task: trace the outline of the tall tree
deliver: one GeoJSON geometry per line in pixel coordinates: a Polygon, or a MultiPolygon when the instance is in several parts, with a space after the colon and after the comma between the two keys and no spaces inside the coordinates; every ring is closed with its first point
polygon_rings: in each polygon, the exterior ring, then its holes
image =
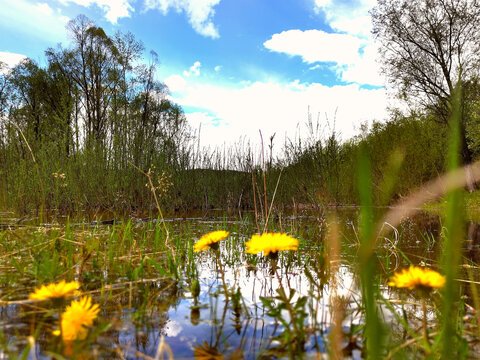
{"type": "Polygon", "coordinates": [[[43,104],[43,88],[45,81],[45,71],[38,66],[35,62],[30,59],[25,59],[13,68],[11,76],[12,91],[11,98],[13,105],[13,117],[18,126],[22,128],[31,144],[35,147],[41,143],[43,139],[47,134],[46,128],[48,127],[45,118],[45,110],[43,104]]]}
{"type": "Polygon", "coordinates": [[[133,158],[135,163],[146,168],[150,166],[154,158],[154,154],[161,156],[164,163],[172,166],[178,159],[177,152],[180,148],[183,142],[189,140],[188,134],[186,133],[187,127],[186,119],[180,107],[167,100],[168,90],[165,84],[156,80],[155,75],[157,63],[156,54],[152,51],[152,58],[151,62],[148,66],[143,64],[136,67],[135,71],[137,75],[137,94],[132,104],[133,118],[135,121],[133,125],[133,158]]]}
{"type": "Polygon", "coordinates": [[[142,42],[135,39],[134,35],[129,32],[125,34],[117,32],[113,38],[113,42],[119,54],[119,58],[115,65],[119,80],[112,99],[110,120],[111,148],[111,152],[114,159],[113,164],[119,168],[131,167],[127,162],[128,156],[128,139],[130,111],[130,106],[136,95],[134,83],[137,84],[137,78],[134,73],[134,63],[141,59],[144,46],[142,42]]]}
{"type": "Polygon", "coordinates": [[[68,23],[67,27],[74,42],[74,47],[68,57],[69,61],[68,65],[71,75],[81,91],[83,106],[86,118],[85,124],[87,145],[97,145],[99,149],[103,147],[106,134],[108,112],[110,108],[112,96],[119,81],[119,75],[115,67],[119,54],[111,39],[106,35],[102,28],[95,26],[85,15],[79,15],[68,23]]]}
{"type": "Polygon", "coordinates": [[[0,198],[0,207],[6,203],[7,189],[7,160],[6,147],[7,143],[6,124],[7,120],[8,120],[6,111],[8,106],[8,99],[10,91],[10,84],[9,80],[10,72],[6,63],[0,61],[0,194],[4,194],[0,198]]]}
{"type": "Polygon", "coordinates": [[[6,116],[5,111],[7,107],[7,102],[9,90],[9,79],[10,73],[7,64],[1,61],[0,62],[0,124],[4,116],[6,116]]]}
{"type": "MultiPolygon", "coordinates": [[[[381,42],[380,51],[383,71],[390,83],[397,88],[401,97],[434,115],[440,123],[448,124],[454,89],[457,83],[465,90],[467,84],[478,77],[480,68],[480,0],[378,0],[377,6],[371,11],[374,37],[381,42]]],[[[462,160],[465,165],[472,161],[472,152],[468,145],[466,133],[469,112],[464,110],[461,121],[462,160]]],[[[464,95],[462,99],[464,108],[469,106],[470,97],[464,95]]]]}
{"type": "Polygon", "coordinates": [[[71,76],[65,71],[65,67],[61,57],[57,57],[55,52],[50,48],[45,52],[48,60],[48,66],[46,73],[45,83],[43,89],[45,105],[49,115],[48,115],[56,125],[56,129],[55,133],[58,137],[58,142],[61,147],[60,151],[64,151],[66,156],[70,156],[75,144],[73,140],[74,131],[73,128],[73,123],[75,103],[78,96],[77,88],[71,76]]]}

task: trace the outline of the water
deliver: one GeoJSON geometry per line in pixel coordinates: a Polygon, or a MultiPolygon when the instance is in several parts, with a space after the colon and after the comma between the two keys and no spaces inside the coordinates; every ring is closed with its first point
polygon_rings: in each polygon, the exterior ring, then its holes
{"type": "MultiPolygon", "coordinates": [[[[34,345],[27,358],[48,358],[53,353],[65,352],[61,341],[50,333],[58,326],[58,310],[49,302],[34,303],[25,300],[36,285],[66,278],[82,282],[82,290],[91,295],[94,303],[100,304],[101,311],[89,338],[77,345],[77,353],[87,358],[117,358],[140,359],[155,357],[162,342],[171,349],[176,359],[188,358],[219,359],[223,356],[234,359],[287,358],[294,353],[313,358],[327,353],[334,317],[340,313],[342,320],[341,346],[346,357],[361,359],[363,314],[360,310],[361,298],[357,277],[358,269],[358,209],[336,209],[341,247],[340,258],[333,261],[325,245],[331,233],[330,213],[283,214],[275,217],[270,227],[278,231],[287,232],[301,239],[299,252],[284,252],[276,262],[259,255],[244,254],[244,242],[257,231],[252,213],[239,216],[212,213],[207,219],[199,216],[169,218],[168,224],[171,240],[167,248],[163,244],[162,224],[142,221],[135,221],[104,225],[77,222],[67,227],[65,220],[57,220],[57,225],[39,227],[35,220],[21,221],[3,213],[1,223],[6,225],[0,242],[4,248],[0,260],[0,324],[4,339],[0,343],[0,359],[19,354],[27,348],[29,337],[34,336],[34,345]],[[295,290],[290,302],[296,305],[306,296],[305,304],[295,314],[304,313],[302,343],[293,343],[290,314],[277,298],[270,308],[264,300],[276,297],[281,287],[289,294],[295,290]],[[229,239],[220,244],[220,260],[228,293],[226,298],[218,260],[212,250],[191,254],[192,245],[203,233],[223,228],[231,232],[229,239]],[[196,279],[200,285],[200,293],[195,297],[191,288],[196,279]]],[[[422,314],[418,297],[386,286],[392,271],[408,266],[406,261],[435,268],[439,260],[439,238],[442,228],[441,219],[435,215],[422,214],[405,221],[386,238],[381,240],[377,250],[381,295],[390,302],[391,310],[382,304],[383,321],[390,327],[390,344],[402,344],[408,337],[397,320],[395,313],[408,319],[414,329],[420,323],[422,314]]],[[[468,227],[465,255],[468,261],[478,263],[479,226],[471,222],[468,227]]],[[[428,321],[433,330],[437,316],[433,308],[429,308],[428,321]]],[[[467,303],[472,289],[467,286],[465,292],[467,303]]],[[[461,272],[462,279],[468,279],[467,273],[461,272]]]]}

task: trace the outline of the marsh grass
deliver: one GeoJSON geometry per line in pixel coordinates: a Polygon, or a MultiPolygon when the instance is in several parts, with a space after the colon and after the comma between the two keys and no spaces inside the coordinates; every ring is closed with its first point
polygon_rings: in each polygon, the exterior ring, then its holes
{"type": "MultiPolygon", "coordinates": [[[[85,340],[77,344],[76,353],[101,358],[139,356],[154,356],[162,343],[159,334],[181,323],[183,338],[202,339],[194,347],[186,349],[177,336],[171,334],[162,341],[173,350],[174,357],[191,356],[193,352],[217,352],[224,355],[243,354],[246,358],[269,357],[273,356],[291,358],[327,353],[336,358],[352,356],[404,357],[442,354],[440,337],[442,333],[444,294],[436,294],[426,301],[430,348],[424,343],[420,317],[416,315],[416,308],[421,307],[421,299],[406,291],[387,291],[386,283],[393,270],[411,263],[439,264],[436,251],[424,252],[420,248],[413,257],[412,249],[403,247],[411,235],[399,225],[397,235],[389,236],[369,253],[373,245],[365,240],[364,220],[351,224],[349,218],[323,220],[319,223],[316,215],[291,219],[283,216],[282,227],[300,239],[299,251],[280,253],[273,276],[271,260],[263,257],[244,253],[246,240],[257,231],[253,213],[240,219],[222,216],[212,219],[161,223],[161,219],[140,223],[133,219],[107,226],[75,226],[71,222],[53,227],[26,227],[2,232],[1,274],[3,322],[23,324],[18,330],[4,326],[2,351],[14,357],[33,351],[28,339],[32,336],[38,357],[62,353],[62,348],[50,331],[55,328],[56,311],[47,310],[46,304],[25,301],[33,287],[61,279],[81,281],[81,291],[89,295],[102,307],[98,319],[85,340]],[[207,232],[225,229],[231,232],[229,239],[221,243],[218,254],[211,252],[193,253],[193,243],[207,232]],[[368,338],[372,334],[385,345],[375,352],[370,351],[368,338]],[[371,328],[372,316],[377,318],[377,328],[371,328]],[[119,342],[119,336],[130,338],[129,343],[119,342]],[[171,240],[167,241],[164,225],[168,227],[171,240]],[[361,242],[353,240],[357,233],[361,242]],[[223,268],[218,267],[217,255],[223,268]],[[168,249],[174,245],[175,254],[168,249]],[[366,254],[362,259],[355,254],[366,254]]],[[[466,334],[460,331],[463,303],[457,303],[458,312],[452,320],[458,341],[458,349],[464,349],[466,334]]],[[[478,338],[477,319],[471,319],[467,338],[478,338]]],[[[382,214],[362,213],[363,220],[382,214]]],[[[374,225],[371,221],[370,234],[375,241],[374,225]]],[[[420,232],[416,238],[423,242],[420,232]]],[[[466,281],[477,281],[467,276],[466,281]]]]}
{"type": "MultiPolygon", "coordinates": [[[[448,159],[449,173],[426,184],[391,208],[375,208],[374,203],[388,204],[405,157],[402,151],[394,152],[383,167],[388,170],[379,183],[374,180],[375,172],[368,146],[359,146],[357,154],[357,173],[360,207],[350,218],[339,220],[339,208],[330,216],[324,210],[290,216],[274,205],[282,195],[283,168],[272,171],[272,161],[265,162],[262,150],[262,166],[255,168],[251,162],[246,171],[255,212],[238,216],[198,217],[188,220],[167,221],[162,212],[161,184],[154,184],[153,172],[135,169],[144,175],[158,215],[146,222],[130,218],[107,225],[67,221],[61,225],[56,213],[51,223],[7,228],[0,233],[0,303],[1,311],[0,352],[12,358],[67,356],[67,345],[51,333],[59,323],[62,305],[27,300],[29,292],[40,285],[64,280],[81,282],[81,293],[90,295],[100,307],[99,319],[89,330],[86,339],[74,342],[73,357],[112,358],[175,356],[180,357],[282,358],[323,357],[405,358],[426,357],[451,359],[478,355],[476,345],[480,341],[478,280],[471,269],[479,269],[473,258],[468,260],[463,256],[465,235],[464,204],[461,188],[466,184],[466,172],[480,180],[480,163],[459,169],[458,124],[461,108],[455,99],[451,120],[451,135],[448,159]],[[409,265],[438,269],[447,279],[442,290],[425,293],[388,286],[389,280],[395,272],[409,265]],[[254,233],[286,232],[300,240],[298,250],[282,252],[270,258],[245,253],[245,243],[254,233]],[[426,202],[447,193],[446,215],[439,224],[438,235],[427,230],[412,235],[408,219],[426,202]],[[193,253],[193,245],[201,236],[215,230],[229,231],[231,236],[215,250],[193,253]],[[412,236],[415,246],[406,246],[412,236]]],[[[334,137],[329,143],[330,149],[316,148],[320,154],[338,155],[334,137]]],[[[327,193],[339,195],[338,183],[327,183],[327,193]]]]}

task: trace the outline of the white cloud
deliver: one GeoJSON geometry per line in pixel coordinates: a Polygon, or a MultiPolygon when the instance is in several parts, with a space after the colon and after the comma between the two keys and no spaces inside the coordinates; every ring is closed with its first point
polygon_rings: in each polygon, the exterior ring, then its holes
{"type": "Polygon", "coordinates": [[[183,327],[177,321],[173,320],[169,320],[164,327],[163,331],[165,332],[166,336],[171,337],[175,337],[182,331],[183,327]]]}
{"type": "Polygon", "coordinates": [[[356,61],[359,57],[358,50],[363,43],[359,38],[345,34],[327,33],[320,30],[288,30],[274,35],[264,43],[264,46],[272,51],[281,52],[291,55],[296,55],[301,56],[304,61],[308,63],[321,62],[335,62],[341,64],[350,64],[356,61]]]}
{"type": "Polygon", "coordinates": [[[186,88],[187,82],[185,78],[189,78],[191,76],[198,77],[200,74],[200,70],[201,64],[199,61],[195,61],[193,65],[187,70],[183,71],[183,76],[178,74],[174,74],[167,77],[163,81],[167,86],[171,92],[178,92],[183,90],[186,88]]]}
{"type": "Polygon", "coordinates": [[[185,88],[186,84],[186,81],[181,75],[175,74],[164,79],[164,82],[167,86],[171,92],[177,92],[181,91],[185,88]]]}
{"type": "Polygon", "coordinates": [[[59,21],[64,23],[66,25],[71,19],[67,16],[62,15],[58,17],[59,21]]]}
{"type": "Polygon", "coordinates": [[[116,24],[119,18],[130,17],[130,13],[134,11],[134,9],[130,3],[130,0],[61,0],[63,4],[74,3],[86,7],[90,7],[91,5],[95,5],[101,8],[105,13],[105,18],[112,23],[116,24]]]}
{"type": "Polygon", "coordinates": [[[47,40],[53,43],[66,41],[65,18],[59,11],[54,11],[46,4],[37,2],[33,3],[25,0],[2,0],[0,3],[0,12],[2,20],[2,26],[13,30],[19,34],[26,34],[32,39],[45,42],[47,40]]]}
{"type": "MultiPolygon", "coordinates": [[[[6,64],[8,68],[12,68],[25,58],[27,58],[25,55],[7,52],[0,52],[0,62],[2,62],[6,64]]],[[[0,74],[4,74],[7,70],[8,69],[0,69],[0,74]]]]}
{"type": "Polygon", "coordinates": [[[183,106],[192,106],[203,110],[187,115],[187,119],[196,127],[202,123],[201,141],[202,145],[221,145],[225,142],[232,143],[244,136],[256,143],[258,139],[258,131],[262,130],[264,139],[276,133],[276,147],[282,147],[285,134],[292,139],[297,135],[306,136],[306,131],[299,135],[297,125],[306,123],[308,108],[315,117],[318,113],[320,120],[325,127],[325,137],[330,134],[325,121],[325,113],[332,123],[336,113],[336,130],[344,140],[356,134],[362,121],[383,120],[386,116],[385,106],[387,97],[384,89],[369,90],[360,88],[357,84],[328,87],[318,83],[308,84],[297,80],[286,84],[280,84],[272,81],[256,82],[235,87],[223,86],[191,81],[172,99],[183,106]]]}
{"type": "Polygon", "coordinates": [[[340,32],[345,32],[352,35],[360,36],[366,38],[370,38],[371,24],[371,20],[368,11],[376,5],[377,0],[358,0],[354,1],[334,0],[315,0],[314,9],[317,13],[322,12],[325,16],[327,22],[333,30],[340,32]]]}
{"type": "Polygon", "coordinates": [[[53,11],[50,6],[46,3],[42,3],[34,6],[39,12],[45,15],[50,16],[53,14],[53,11]]]}
{"type": "Polygon", "coordinates": [[[320,7],[321,8],[324,7],[330,4],[331,2],[331,0],[315,0],[315,6],[316,6],[315,10],[318,11],[320,7]]]}
{"type": "MultiPolygon", "coordinates": [[[[346,82],[355,82],[361,84],[367,84],[380,86],[384,85],[385,81],[379,74],[379,67],[376,61],[377,55],[377,48],[371,36],[371,20],[369,12],[376,4],[377,0],[358,0],[354,1],[336,0],[313,0],[314,11],[318,14],[323,14],[327,23],[335,33],[330,35],[333,40],[333,34],[338,35],[342,34],[346,37],[350,36],[360,41],[360,46],[355,47],[354,42],[339,42],[339,47],[348,46],[352,46],[350,50],[344,49],[345,52],[363,50],[363,52],[349,58],[340,58],[335,61],[337,65],[335,70],[339,78],[346,82]]],[[[307,36],[303,34],[303,39],[299,35],[298,40],[304,42],[304,47],[317,47],[318,43],[310,42],[307,36]]],[[[304,57],[308,54],[312,54],[313,50],[304,50],[296,55],[304,57]]],[[[325,40],[325,51],[331,52],[331,42],[325,40]]],[[[320,56],[316,56],[318,62],[324,61],[320,56]]],[[[341,51],[331,53],[340,55],[341,51]]],[[[310,68],[312,71],[316,66],[310,68]]]]}
{"type": "Polygon", "coordinates": [[[184,71],[183,74],[184,76],[188,77],[191,75],[198,76],[200,75],[200,71],[201,63],[198,61],[196,61],[189,69],[188,71],[184,71]]]}
{"type": "Polygon", "coordinates": [[[214,69],[215,72],[219,72],[221,70],[222,66],[218,65],[219,66],[215,66],[214,69]]]}
{"type": "MultiPolygon", "coordinates": [[[[216,121],[218,119],[214,116],[213,116],[207,112],[193,112],[187,114],[188,121],[191,126],[195,129],[199,129],[201,125],[203,127],[207,126],[207,128],[211,128],[216,121]]],[[[210,129],[209,133],[212,130],[210,129]]],[[[211,136],[208,137],[212,138],[211,136]]]]}
{"type": "Polygon", "coordinates": [[[376,60],[378,52],[377,45],[370,43],[363,48],[363,53],[359,61],[346,67],[337,69],[342,80],[346,82],[356,82],[360,84],[367,84],[379,86],[383,86],[385,83],[385,78],[380,74],[379,65],[376,60]]]}
{"type": "MultiPolygon", "coordinates": [[[[272,51],[280,52],[293,56],[299,56],[308,64],[331,62],[335,63],[334,69],[341,80],[347,82],[355,82],[361,84],[366,84],[380,86],[384,85],[383,79],[379,74],[379,69],[376,60],[377,49],[372,41],[348,34],[330,33],[319,30],[288,30],[278,34],[274,34],[269,40],[264,43],[264,46],[272,51]]],[[[309,67],[309,70],[314,70],[321,67],[320,63],[309,67]]]]}
{"type": "Polygon", "coordinates": [[[178,12],[185,12],[189,22],[197,33],[204,36],[214,38],[218,38],[219,36],[218,30],[213,23],[213,19],[215,12],[214,7],[222,0],[146,0],[145,3],[146,10],[155,9],[159,10],[165,15],[167,14],[170,8],[172,8],[178,12]]]}

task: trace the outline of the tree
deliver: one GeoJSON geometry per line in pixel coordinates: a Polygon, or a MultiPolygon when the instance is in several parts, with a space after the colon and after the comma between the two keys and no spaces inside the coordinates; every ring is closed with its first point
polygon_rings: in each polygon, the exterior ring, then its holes
{"type": "Polygon", "coordinates": [[[74,133],[72,129],[72,125],[74,121],[74,110],[78,96],[78,92],[72,77],[65,70],[65,64],[60,62],[62,60],[52,49],[48,49],[45,53],[48,60],[48,68],[45,70],[47,74],[43,88],[45,106],[49,116],[55,124],[54,134],[57,136],[58,141],[66,156],[70,156],[77,144],[74,143],[74,133]]]}
{"type": "Polygon", "coordinates": [[[38,66],[35,62],[30,59],[24,59],[12,70],[10,82],[12,86],[12,90],[11,99],[14,104],[13,117],[18,126],[22,128],[26,135],[32,146],[36,147],[40,145],[47,133],[46,128],[48,128],[45,118],[45,109],[43,105],[44,92],[43,91],[43,86],[45,82],[45,71],[38,66]]]}
{"type": "Polygon", "coordinates": [[[10,73],[9,69],[6,63],[0,61],[0,194],[4,194],[0,198],[0,206],[6,204],[7,188],[7,174],[6,167],[7,169],[6,148],[7,143],[6,124],[8,119],[6,111],[8,106],[8,101],[10,89],[10,85],[9,81],[10,73]]]}
{"type": "Polygon", "coordinates": [[[7,64],[1,61],[0,62],[0,120],[3,120],[3,116],[7,116],[4,113],[7,107],[7,102],[9,90],[9,76],[10,78],[9,70],[7,64]]]}
{"type": "MultiPolygon", "coordinates": [[[[389,82],[398,89],[400,96],[418,107],[422,108],[436,117],[439,123],[448,124],[453,92],[457,83],[463,88],[462,108],[469,108],[471,100],[467,92],[468,84],[478,78],[480,61],[480,0],[378,0],[377,6],[371,11],[374,38],[381,43],[380,51],[381,55],[382,69],[389,82]]],[[[461,120],[462,161],[465,165],[472,161],[472,152],[468,145],[466,131],[469,111],[464,111],[461,120]]]]}
{"type": "Polygon", "coordinates": [[[136,75],[137,90],[137,94],[131,105],[133,111],[132,116],[133,123],[132,131],[134,135],[133,140],[133,159],[134,163],[145,168],[150,167],[155,154],[163,157],[163,163],[173,166],[178,159],[178,151],[181,147],[183,142],[187,141],[189,138],[185,130],[189,130],[187,126],[186,119],[181,108],[167,99],[168,89],[164,83],[155,80],[155,75],[157,63],[157,55],[153,51],[151,64],[147,65],[143,64],[136,67],[135,71],[136,75]]]}
{"type": "Polygon", "coordinates": [[[120,56],[111,39],[107,36],[102,28],[95,26],[86,16],[80,15],[68,23],[67,27],[74,42],[74,47],[67,57],[70,74],[82,93],[82,102],[86,117],[86,140],[88,146],[94,145],[100,149],[103,148],[106,135],[108,113],[115,90],[120,80],[119,75],[115,68],[120,56]]]}
{"type": "Polygon", "coordinates": [[[111,140],[110,145],[112,149],[111,152],[114,157],[113,163],[119,168],[124,169],[130,166],[127,161],[127,155],[128,137],[126,135],[129,130],[130,106],[136,96],[135,85],[137,81],[133,72],[134,64],[142,58],[142,53],[145,49],[143,43],[135,39],[134,35],[130,33],[123,34],[117,31],[113,39],[113,43],[119,54],[119,58],[115,65],[119,80],[112,99],[110,119],[109,123],[110,127],[111,140]]]}
{"type": "Polygon", "coordinates": [[[130,33],[116,33],[112,38],[86,17],[81,14],[66,25],[72,41],[66,49],[60,45],[45,51],[46,61],[44,68],[30,59],[25,59],[11,70],[0,61],[0,203],[16,196],[22,210],[26,210],[28,204],[38,200],[38,180],[47,186],[41,200],[56,201],[63,196],[63,205],[70,206],[74,200],[110,206],[110,199],[120,200],[127,205],[129,196],[139,200],[148,198],[151,194],[144,186],[144,182],[128,162],[132,162],[143,170],[152,167],[171,173],[184,170],[191,160],[190,146],[192,141],[191,132],[181,107],[169,100],[168,89],[155,74],[159,57],[152,51],[152,60],[148,66],[143,59],[144,45],[130,33]],[[66,173],[70,185],[59,190],[55,174],[66,173]],[[42,170],[34,176],[28,176],[31,164],[42,170]],[[31,154],[36,156],[33,165],[31,154]]]}

